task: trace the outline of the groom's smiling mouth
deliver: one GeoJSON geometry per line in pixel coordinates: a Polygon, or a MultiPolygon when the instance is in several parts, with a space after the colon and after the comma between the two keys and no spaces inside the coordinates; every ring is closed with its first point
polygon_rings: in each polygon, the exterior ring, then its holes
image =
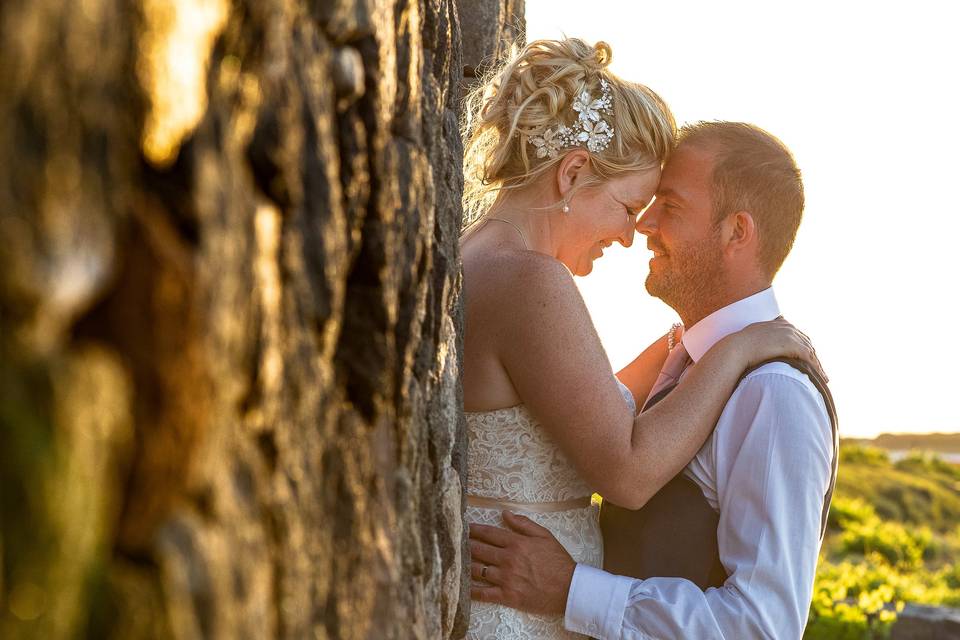
{"type": "Polygon", "coordinates": [[[662,262],[668,258],[668,254],[665,249],[653,243],[648,240],[647,247],[653,254],[649,261],[649,269],[654,269],[656,265],[663,267],[662,262]]]}
{"type": "Polygon", "coordinates": [[[667,257],[667,253],[662,247],[657,246],[650,242],[649,241],[647,247],[653,254],[653,258],[660,258],[667,257]]]}

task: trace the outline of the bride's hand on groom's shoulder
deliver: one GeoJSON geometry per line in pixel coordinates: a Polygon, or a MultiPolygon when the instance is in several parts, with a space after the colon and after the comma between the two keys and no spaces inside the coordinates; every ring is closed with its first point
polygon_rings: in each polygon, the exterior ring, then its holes
{"type": "Polygon", "coordinates": [[[781,357],[793,358],[808,362],[826,381],[827,377],[809,337],[782,317],[771,321],[754,323],[739,331],[729,335],[721,341],[737,351],[744,360],[745,368],[753,367],[769,360],[781,357]]]}
{"type": "Polygon", "coordinates": [[[503,520],[508,529],[470,523],[471,576],[481,584],[472,586],[471,595],[474,600],[499,604],[533,613],[564,616],[568,592],[576,564],[566,550],[554,537],[549,530],[522,516],[503,511],[503,520]]]}

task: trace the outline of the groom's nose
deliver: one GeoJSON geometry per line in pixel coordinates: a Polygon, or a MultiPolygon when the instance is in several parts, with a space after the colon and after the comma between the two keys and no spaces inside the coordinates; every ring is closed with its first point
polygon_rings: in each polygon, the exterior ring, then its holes
{"type": "Polygon", "coordinates": [[[636,222],[635,229],[636,231],[647,236],[649,236],[657,230],[657,226],[656,217],[654,211],[655,206],[651,205],[636,222]]]}

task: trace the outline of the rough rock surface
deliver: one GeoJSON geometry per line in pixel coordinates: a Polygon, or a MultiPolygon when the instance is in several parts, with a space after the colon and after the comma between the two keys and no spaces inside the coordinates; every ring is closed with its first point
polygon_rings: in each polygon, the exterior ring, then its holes
{"type": "MultiPolygon", "coordinates": [[[[450,638],[462,636],[469,608],[462,503],[465,447],[459,380],[461,320],[458,242],[462,172],[457,108],[463,73],[460,18],[454,0],[141,0],[4,0],[0,7],[0,638],[450,638]],[[178,67],[163,56],[172,51],[192,64],[178,67]]],[[[471,31],[500,48],[502,21],[471,31]]]]}
{"type": "Polygon", "coordinates": [[[521,42],[525,29],[525,9],[523,0],[491,0],[483,2],[460,2],[460,11],[462,24],[469,27],[463,29],[463,55],[464,73],[467,78],[476,77],[508,53],[512,45],[521,42]]]}

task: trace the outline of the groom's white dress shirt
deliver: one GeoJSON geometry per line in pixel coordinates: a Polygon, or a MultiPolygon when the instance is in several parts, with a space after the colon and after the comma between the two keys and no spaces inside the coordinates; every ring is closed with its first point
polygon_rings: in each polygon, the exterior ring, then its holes
{"type": "MultiPolygon", "coordinates": [[[[801,638],[807,618],[819,550],[823,502],[831,476],[833,452],[832,426],[822,396],[804,373],[778,361],[754,370],[742,381],[729,400],[712,435],[683,472],[699,485],[710,505],[719,512],[718,543],[720,558],[729,576],[723,586],[703,591],[687,579],[662,577],[639,579],[617,576],[586,565],[577,565],[568,595],[565,624],[568,630],[600,638],[660,639],[681,638],[701,639],[801,638]]],[[[720,339],[755,322],[775,319],[781,314],[772,289],[768,289],[716,311],[686,331],[681,340],[695,363],[720,339]]]]}

